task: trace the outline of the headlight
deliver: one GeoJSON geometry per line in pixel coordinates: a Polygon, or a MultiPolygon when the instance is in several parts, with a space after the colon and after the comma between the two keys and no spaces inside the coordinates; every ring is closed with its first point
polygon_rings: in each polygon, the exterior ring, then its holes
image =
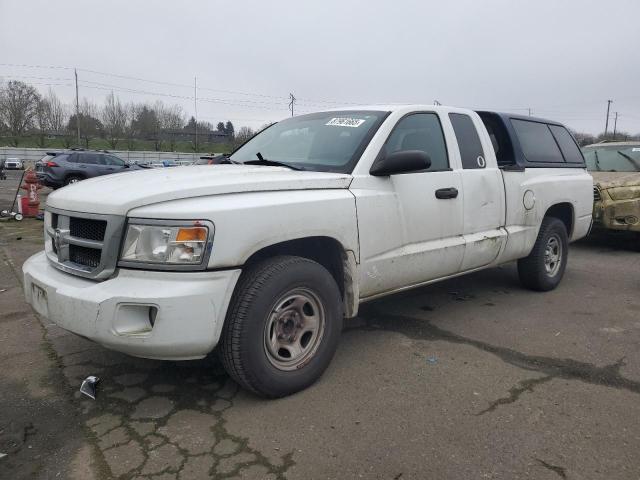
{"type": "Polygon", "coordinates": [[[183,222],[131,219],[128,223],[119,264],[123,266],[135,266],[153,268],[197,269],[206,267],[205,262],[211,247],[211,239],[213,232],[213,225],[209,222],[203,221],[183,222]]]}
{"type": "Polygon", "coordinates": [[[610,196],[613,200],[627,200],[636,198],[640,198],[640,186],[630,186],[626,187],[619,187],[609,188],[607,191],[610,196]]]}

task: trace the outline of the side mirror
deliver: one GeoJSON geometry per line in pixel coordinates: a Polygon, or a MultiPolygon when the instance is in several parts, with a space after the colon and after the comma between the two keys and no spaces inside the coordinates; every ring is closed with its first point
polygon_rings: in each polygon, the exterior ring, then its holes
{"type": "Polygon", "coordinates": [[[417,150],[404,150],[394,152],[390,154],[384,154],[375,161],[370,170],[370,174],[374,176],[387,176],[395,174],[406,173],[425,170],[431,166],[431,160],[428,154],[423,151],[417,150]]]}

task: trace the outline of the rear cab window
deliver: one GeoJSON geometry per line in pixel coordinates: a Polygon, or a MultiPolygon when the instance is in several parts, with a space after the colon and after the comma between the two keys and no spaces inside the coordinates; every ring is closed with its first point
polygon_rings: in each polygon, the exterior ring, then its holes
{"type": "Polygon", "coordinates": [[[461,157],[463,169],[481,169],[486,167],[486,161],[481,141],[478,135],[477,130],[470,116],[464,114],[454,113],[450,113],[449,117],[452,124],[458,145],[461,157]]]}
{"type": "Polygon", "coordinates": [[[566,162],[571,163],[584,163],[584,159],[578,146],[570,133],[564,127],[557,125],[548,125],[560,149],[566,162]]]}
{"type": "Polygon", "coordinates": [[[511,123],[517,135],[523,153],[528,162],[539,163],[563,163],[564,159],[559,147],[547,124],[538,122],[516,119],[511,119],[511,123]]]}

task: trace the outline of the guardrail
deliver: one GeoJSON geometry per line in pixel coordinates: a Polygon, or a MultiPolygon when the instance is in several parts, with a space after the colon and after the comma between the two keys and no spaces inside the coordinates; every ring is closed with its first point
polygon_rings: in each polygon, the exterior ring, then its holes
{"type": "MultiPolygon", "coordinates": [[[[130,163],[160,163],[165,160],[171,160],[181,165],[188,165],[192,163],[201,156],[212,154],[207,152],[197,153],[173,152],[141,151],[115,150],[109,150],[109,152],[130,163]]],[[[32,148],[0,147],[0,160],[5,160],[8,158],[18,158],[22,160],[26,167],[31,167],[48,152],[54,152],[59,153],[65,151],[65,149],[48,148],[32,148]]]]}

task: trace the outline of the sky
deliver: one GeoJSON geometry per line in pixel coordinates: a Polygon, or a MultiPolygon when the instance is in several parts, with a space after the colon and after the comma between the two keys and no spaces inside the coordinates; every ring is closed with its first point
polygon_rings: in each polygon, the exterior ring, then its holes
{"type": "Polygon", "coordinates": [[[393,1],[363,0],[228,0],[148,1],[117,0],[0,0],[0,79],[29,81],[44,93],[50,87],[67,102],[74,101],[73,70],[78,70],[80,96],[102,103],[111,90],[125,101],[179,103],[187,116],[195,114],[194,83],[197,79],[197,119],[214,123],[230,120],[237,126],[256,127],[289,116],[289,93],[295,95],[294,114],[358,104],[431,103],[530,114],[563,122],[575,130],[597,134],[605,129],[607,100],[612,100],[610,130],[615,112],[619,112],[617,130],[640,134],[640,0],[397,0],[393,1]]]}

